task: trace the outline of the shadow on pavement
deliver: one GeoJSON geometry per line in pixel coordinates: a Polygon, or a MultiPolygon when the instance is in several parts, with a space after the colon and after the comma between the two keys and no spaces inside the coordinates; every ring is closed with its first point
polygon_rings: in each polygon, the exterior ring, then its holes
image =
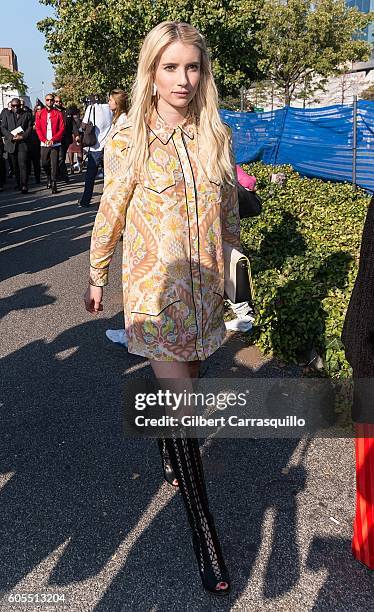
{"type": "MultiPolygon", "coordinates": [[[[203,591],[192,547],[185,512],[178,492],[154,516],[148,527],[142,524],[145,512],[163,482],[156,440],[124,439],[122,431],[126,403],[121,386],[127,376],[151,377],[150,368],[142,358],[127,353],[123,348],[105,343],[105,328],[122,326],[121,313],[109,321],[102,318],[67,329],[51,342],[37,340],[2,358],[0,377],[1,402],[0,421],[0,502],[2,519],[0,525],[0,591],[9,590],[61,546],[66,545],[48,577],[41,576],[41,584],[68,586],[98,575],[108,563],[131,531],[139,525],[144,528],[133,543],[124,565],[114,577],[95,610],[115,612],[125,610],[230,610],[244,591],[249,589],[264,538],[264,525],[269,508],[274,514],[271,544],[263,574],[262,597],[258,609],[299,587],[302,565],[297,526],[298,494],[303,491],[309,474],[303,464],[283,472],[298,444],[298,439],[213,439],[203,454],[211,506],[232,579],[232,593],[225,599],[215,600],[203,591]],[[125,374],[132,366],[139,369],[136,374],[125,374]]],[[[86,250],[96,208],[82,211],[74,206],[77,196],[70,187],[56,197],[41,195],[38,200],[17,197],[17,202],[2,207],[7,191],[0,198],[0,213],[6,214],[0,225],[1,243],[9,248],[2,253],[1,278],[47,269],[86,250]],[[21,214],[9,220],[6,215],[17,210],[21,214]]],[[[369,607],[369,574],[352,559],[346,540],[315,536],[308,552],[307,570],[329,572],[313,610],[351,610],[357,598],[363,610],[369,607]]],[[[244,344],[237,334],[208,360],[208,377],[290,377],[302,374],[296,367],[282,368],[273,360],[252,369],[243,364],[232,366],[244,344]]],[[[45,284],[19,290],[0,304],[1,316],[13,311],[41,306],[54,302],[45,284]]],[[[298,242],[296,251],[304,248],[298,242]]]]}
{"type": "MultiPolygon", "coordinates": [[[[49,578],[48,586],[73,584],[98,574],[113,556],[130,531],[142,521],[142,516],[163,482],[155,440],[124,439],[122,433],[123,398],[121,388],[125,367],[146,365],[144,361],[111,344],[103,351],[103,335],[109,321],[97,320],[76,326],[59,335],[53,342],[35,341],[2,360],[1,388],[0,471],[10,478],[0,491],[2,513],[0,551],[0,591],[9,590],[62,544],[66,545],[49,578]]],[[[297,538],[297,496],[303,489],[308,474],[301,464],[284,475],[283,471],[299,440],[254,440],[214,439],[203,456],[212,508],[233,582],[233,593],[214,605],[228,611],[250,582],[262,542],[265,512],[271,507],[275,513],[272,544],[264,574],[263,597],[270,600],[289,592],[299,583],[301,562],[297,538]]],[[[184,509],[177,493],[154,517],[151,523],[133,543],[124,566],[115,576],[95,610],[211,610],[211,597],[202,590],[184,509]]],[[[343,558],[351,590],[355,590],[353,577],[359,573],[345,543],[323,542],[324,558],[317,538],[311,547],[308,564],[317,570],[320,563],[330,571],[328,582],[335,593],[334,580],[342,576],[341,565],[343,558]]],[[[234,356],[238,344],[229,342],[213,356],[219,361],[222,349],[234,356]]],[[[331,595],[326,584],[319,595],[319,611],[331,595]]],[[[235,373],[237,377],[254,374],[243,366],[235,373]]],[[[255,374],[268,376],[272,364],[267,364],[255,374]]],[[[151,376],[150,367],[140,368],[140,376],[151,376]]],[[[117,327],[120,317],[116,317],[111,326],[117,327]]],[[[359,588],[369,585],[362,579],[359,588]]]]}
{"type": "Polygon", "coordinates": [[[327,575],[324,583],[312,608],[313,612],[326,612],[330,610],[341,612],[349,610],[359,611],[369,609],[373,591],[372,572],[353,559],[351,552],[351,542],[345,539],[334,537],[319,537],[315,536],[312,541],[306,562],[307,568],[314,572],[326,571],[327,575]]]}
{"type": "Polygon", "coordinates": [[[38,284],[17,290],[13,295],[5,298],[0,298],[0,319],[4,317],[12,311],[23,310],[33,308],[38,308],[56,302],[56,298],[47,294],[49,287],[43,284],[38,284]]]}
{"type": "Polygon", "coordinates": [[[74,256],[87,250],[89,243],[89,237],[87,233],[91,231],[97,209],[95,205],[87,209],[82,209],[77,206],[77,200],[83,185],[77,180],[69,185],[62,185],[60,194],[52,195],[47,191],[42,189],[31,192],[25,196],[9,191],[3,192],[0,196],[0,243],[3,250],[1,256],[0,281],[24,273],[32,273],[47,269],[67,260],[74,256]]]}
{"type": "Polygon", "coordinates": [[[135,471],[144,474],[144,461],[149,444],[123,440],[122,425],[121,364],[116,354],[117,371],[110,377],[104,372],[108,358],[104,352],[99,361],[93,347],[95,343],[95,321],[66,331],[49,344],[40,339],[3,358],[1,365],[1,384],[0,472],[10,478],[0,491],[1,514],[0,569],[0,592],[13,586],[62,543],[70,540],[50,579],[53,584],[66,584],[82,580],[97,573],[115,552],[119,544],[140,518],[143,510],[159,487],[161,476],[158,461],[152,464],[144,487],[131,477],[135,471]]]}

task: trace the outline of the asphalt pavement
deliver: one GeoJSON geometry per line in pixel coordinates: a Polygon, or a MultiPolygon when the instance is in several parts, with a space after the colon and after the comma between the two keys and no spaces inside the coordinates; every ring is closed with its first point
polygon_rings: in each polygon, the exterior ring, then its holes
{"type": "MultiPolygon", "coordinates": [[[[373,609],[373,573],[353,560],[350,551],[354,505],[354,449],[352,439],[219,439],[213,436],[201,444],[211,504],[232,580],[232,591],[226,598],[215,598],[202,590],[180,495],[163,483],[156,440],[123,437],[124,383],[137,377],[151,377],[149,362],[106,340],[105,329],[122,327],[122,299],[120,281],[120,252],[115,253],[102,314],[93,318],[84,310],[82,297],[87,285],[89,239],[102,185],[99,181],[91,209],[78,209],[76,202],[82,190],[82,175],[77,175],[54,196],[44,188],[32,187],[26,196],[7,188],[0,196],[0,297],[1,337],[0,410],[0,610],[62,610],[106,612],[229,611],[360,611],[373,609]],[[20,594],[29,594],[29,604],[18,602],[20,594]]],[[[207,377],[285,377],[289,371],[273,360],[263,358],[245,334],[229,334],[225,343],[208,361],[207,377]]]]}

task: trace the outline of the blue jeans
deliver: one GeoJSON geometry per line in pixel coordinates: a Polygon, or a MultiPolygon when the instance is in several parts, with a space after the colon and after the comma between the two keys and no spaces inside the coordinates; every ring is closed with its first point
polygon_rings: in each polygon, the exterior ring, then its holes
{"type": "Polygon", "coordinates": [[[90,203],[93,194],[94,188],[95,179],[97,174],[99,165],[103,163],[103,150],[99,151],[88,151],[88,158],[87,169],[86,171],[84,193],[81,199],[81,204],[88,206],[90,203]]]}

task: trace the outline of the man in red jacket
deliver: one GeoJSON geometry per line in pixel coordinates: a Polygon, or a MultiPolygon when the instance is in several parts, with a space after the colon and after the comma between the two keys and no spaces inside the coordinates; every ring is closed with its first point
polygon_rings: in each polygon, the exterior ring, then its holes
{"type": "Polygon", "coordinates": [[[36,132],[41,142],[41,158],[42,166],[47,175],[47,188],[52,188],[52,193],[57,193],[57,187],[56,182],[59,154],[59,150],[65,127],[63,116],[61,112],[54,107],[54,94],[48,94],[45,98],[45,107],[37,114],[35,124],[36,132]]]}

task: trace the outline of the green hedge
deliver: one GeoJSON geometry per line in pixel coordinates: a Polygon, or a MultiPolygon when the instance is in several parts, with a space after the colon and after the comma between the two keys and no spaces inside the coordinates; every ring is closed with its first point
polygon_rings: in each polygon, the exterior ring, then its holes
{"type": "Polygon", "coordinates": [[[289,166],[270,167],[260,163],[243,166],[246,171],[257,177],[258,193],[263,199],[263,213],[259,217],[242,220],[242,244],[251,260],[256,295],[255,302],[257,317],[251,338],[265,354],[271,354],[287,363],[298,363],[313,347],[324,358],[325,373],[335,378],[345,378],[351,374],[340,339],[344,318],[357,272],[362,230],[370,197],[362,189],[354,192],[350,184],[326,182],[318,179],[303,178],[289,166]],[[286,174],[286,183],[281,187],[270,183],[271,172],[282,172],[286,174]]]}

